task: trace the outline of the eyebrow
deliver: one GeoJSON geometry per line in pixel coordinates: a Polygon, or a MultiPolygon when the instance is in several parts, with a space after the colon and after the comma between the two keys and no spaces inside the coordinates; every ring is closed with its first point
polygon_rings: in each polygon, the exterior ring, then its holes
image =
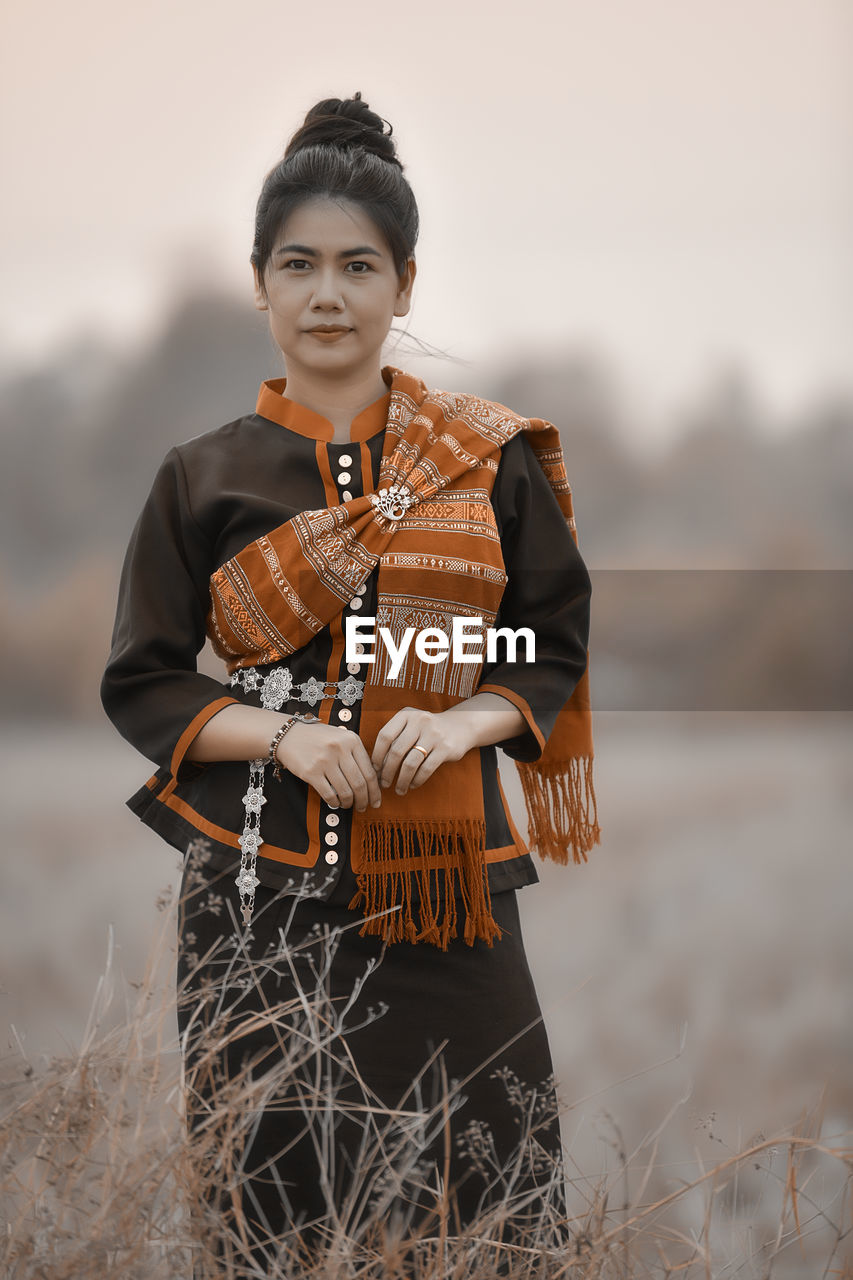
{"type": "MultiPolygon", "coordinates": [[[[299,244],[290,244],[278,248],[275,252],[276,257],[288,252],[297,252],[306,256],[317,257],[317,251],[307,246],[299,244]]],[[[337,255],[341,259],[349,257],[368,255],[381,256],[379,251],[369,246],[362,246],[342,251],[337,255]]]]}

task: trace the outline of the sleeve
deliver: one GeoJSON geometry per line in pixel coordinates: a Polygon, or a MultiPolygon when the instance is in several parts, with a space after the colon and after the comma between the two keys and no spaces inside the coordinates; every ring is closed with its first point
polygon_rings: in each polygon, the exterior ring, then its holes
{"type": "Polygon", "coordinates": [[[508,698],[523,714],[528,725],[520,734],[496,744],[512,759],[523,762],[539,760],[559,714],[586,669],[590,621],[591,580],[564,515],[526,433],[521,430],[504,448],[491,495],[508,578],[493,627],[530,628],[535,636],[535,661],[527,662],[524,638],[520,636],[513,662],[503,640],[498,639],[495,662],[485,662],[476,692],[492,692],[508,698]]]}
{"type": "Polygon", "coordinates": [[[121,572],[111,649],[99,690],[103,707],[118,731],[141,753],[179,779],[205,767],[183,757],[200,728],[219,710],[238,699],[225,693],[223,684],[197,671],[197,656],[205,642],[211,558],[211,543],[194,519],[189,504],[186,475],[176,446],[164,458],[132,532],[121,572]]]}

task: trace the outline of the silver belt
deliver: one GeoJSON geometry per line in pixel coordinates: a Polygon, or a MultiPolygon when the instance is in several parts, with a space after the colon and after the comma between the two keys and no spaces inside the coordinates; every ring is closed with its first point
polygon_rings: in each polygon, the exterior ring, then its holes
{"type": "Polygon", "coordinates": [[[239,685],[247,691],[259,691],[263,707],[278,710],[288,700],[304,701],[312,706],[326,698],[339,698],[346,706],[350,706],[363,697],[364,681],[349,674],[344,680],[330,681],[321,681],[313,677],[295,686],[291,670],[285,666],[274,667],[264,678],[255,668],[239,669],[232,674],[230,681],[231,686],[239,685]],[[333,686],[336,692],[327,693],[326,688],[333,686]]]}
{"type": "MultiPolygon", "coordinates": [[[[348,707],[362,698],[365,682],[349,674],[343,681],[321,681],[313,677],[295,686],[290,668],[284,666],[274,668],[263,678],[255,668],[238,669],[230,676],[231,687],[239,686],[248,691],[259,691],[262,705],[278,711],[287,700],[303,701],[313,706],[322,699],[338,697],[348,707]],[[334,686],[334,693],[325,692],[329,686],[334,686]]],[[[247,791],[243,798],[245,812],[243,834],[238,838],[241,849],[241,867],[235,882],[239,890],[244,924],[250,925],[253,911],[255,887],[261,882],[255,874],[258,849],[263,842],[260,833],[260,812],[267,799],[264,794],[264,782],[267,759],[259,758],[249,762],[249,777],[247,791]]]]}

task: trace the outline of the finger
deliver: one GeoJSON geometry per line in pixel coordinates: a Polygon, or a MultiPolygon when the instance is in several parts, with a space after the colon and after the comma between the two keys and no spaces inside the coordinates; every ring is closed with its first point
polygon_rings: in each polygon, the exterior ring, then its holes
{"type": "Polygon", "coordinates": [[[435,772],[445,758],[440,748],[434,748],[423,760],[409,785],[409,790],[415,789],[423,785],[435,772]]]}
{"type": "Polygon", "coordinates": [[[339,761],[339,766],[351,789],[354,805],[361,813],[366,809],[369,798],[367,780],[353,756],[349,756],[339,761]]]}
{"type": "Polygon", "coordinates": [[[413,745],[403,758],[400,767],[395,788],[397,794],[401,795],[407,792],[414,778],[419,775],[426,758],[423,751],[419,750],[413,745]]]}
{"type": "Polygon", "coordinates": [[[381,789],[376,771],[361,739],[355,736],[353,758],[363,777],[367,788],[368,802],[371,806],[378,807],[381,803],[381,789]]]}
{"type": "Polygon", "coordinates": [[[380,786],[387,787],[391,785],[405,757],[421,734],[422,724],[415,720],[411,720],[402,725],[394,739],[390,744],[387,751],[378,776],[380,786]]]}
{"type": "Polygon", "coordinates": [[[380,730],[376,737],[370,758],[377,776],[381,774],[388,752],[400,732],[405,728],[407,721],[407,714],[412,708],[403,708],[392,716],[380,730]]]}
{"type": "Polygon", "coordinates": [[[327,774],[330,785],[335,794],[334,804],[344,807],[351,807],[354,799],[354,794],[350,783],[338,764],[328,769],[327,774]]]}
{"type": "Polygon", "coordinates": [[[339,807],[339,798],[335,788],[331,781],[325,775],[320,778],[312,780],[310,784],[314,787],[323,802],[330,806],[335,808],[339,807]]]}

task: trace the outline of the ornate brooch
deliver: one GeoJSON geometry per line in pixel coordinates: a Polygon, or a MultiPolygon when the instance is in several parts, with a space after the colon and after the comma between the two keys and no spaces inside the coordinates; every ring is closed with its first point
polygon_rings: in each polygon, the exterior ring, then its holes
{"type": "Polygon", "coordinates": [[[396,522],[404,516],[407,510],[414,503],[414,496],[404,490],[404,487],[398,484],[394,484],[387,488],[380,489],[369,495],[371,503],[378,512],[386,518],[396,522]]]}

